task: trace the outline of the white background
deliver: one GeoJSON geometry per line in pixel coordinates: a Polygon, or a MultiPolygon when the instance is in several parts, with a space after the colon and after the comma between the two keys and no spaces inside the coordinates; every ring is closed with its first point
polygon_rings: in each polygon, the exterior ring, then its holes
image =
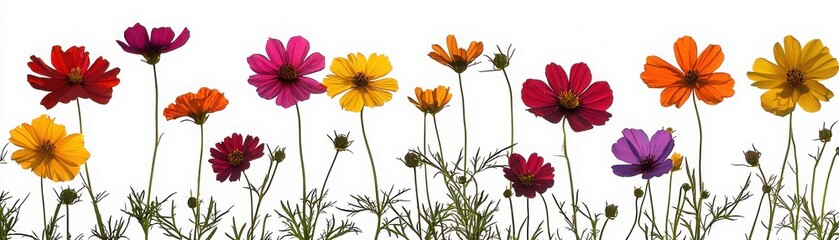
{"type": "MultiPolygon", "coordinates": [[[[158,113],[179,95],[205,86],[221,90],[230,101],[226,110],[213,114],[206,126],[203,196],[214,196],[222,206],[234,206],[233,212],[219,227],[227,233],[232,215],[243,221],[248,215],[244,182],[217,183],[207,161],[209,147],[234,132],[256,135],[269,144],[287,146],[287,160],[283,162],[265,209],[273,213],[280,201],[300,198],[300,179],[295,112],[260,98],[246,80],[252,73],[244,59],[254,53],[263,53],[268,36],[285,41],[298,34],[310,40],[312,50],[326,55],[327,70],[311,75],[316,79],[323,79],[333,58],[356,52],[387,54],[394,68],[388,76],[398,79],[400,89],[386,106],[366,110],[366,124],[377,164],[381,188],[412,186],[410,171],[395,159],[421,143],[422,115],[406,99],[416,87],[451,86],[456,97],[439,116],[447,156],[454,156],[462,144],[460,101],[455,73],[426,56],[434,43],[444,44],[446,34],[455,33],[462,47],[472,39],[483,41],[487,55],[495,52],[495,46],[513,43],[517,51],[508,70],[514,88],[517,152],[541,154],[556,168],[556,185],[547,192],[569,201],[565,162],[555,156],[561,153],[561,128],[525,111],[520,98],[521,83],[528,78],[544,79],[544,66],[553,61],[569,69],[574,62],[587,62],[595,79],[608,81],[614,91],[613,117],[607,124],[586,132],[569,134],[569,146],[576,186],[581,189],[581,199],[600,212],[607,202],[619,205],[620,215],[610,226],[605,239],[623,239],[632,222],[633,187],[644,184],[641,178],[621,178],[613,175],[609,166],[620,163],[609,150],[624,127],[641,128],[651,132],[666,126],[676,128],[676,151],[697,160],[697,129],[692,106],[662,108],[659,103],[660,89],[648,89],[639,78],[647,55],[657,55],[674,64],[672,45],[683,34],[695,37],[700,51],[709,44],[720,44],[727,57],[719,71],[730,73],[736,82],[734,96],[713,107],[699,103],[705,126],[705,180],[712,193],[733,195],[751,170],[731,165],[743,162],[742,152],[754,144],[763,152],[762,162],[767,171],[778,174],[786,142],[787,120],[762,111],[758,100],[763,91],[750,86],[746,73],[758,57],[772,58],[772,45],[790,33],[803,42],[820,37],[828,48],[839,46],[839,37],[835,25],[836,4],[817,3],[719,2],[687,3],[654,2],[550,3],[451,3],[447,1],[421,3],[347,2],[282,3],[267,1],[245,3],[146,1],[127,4],[105,1],[73,2],[0,2],[0,129],[11,129],[42,114],[49,114],[74,133],[78,128],[75,104],[61,104],[47,111],[38,102],[47,93],[32,89],[26,81],[28,56],[35,55],[49,62],[51,46],[85,45],[93,58],[103,56],[122,71],[110,104],[101,106],[85,99],[82,103],[86,145],[92,156],[89,163],[95,190],[111,193],[101,204],[106,216],[125,217],[121,212],[130,188],[146,189],[153,141],[153,87],[151,67],[140,61],[142,56],[124,53],[114,40],[123,40],[123,30],[139,21],[147,27],[170,26],[177,32],[187,26],[193,35],[183,48],[163,55],[158,67],[161,100],[158,113]]],[[[330,197],[344,207],[351,194],[372,194],[372,176],[361,136],[358,114],[341,110],[337,100],[322,94],[300,104],[303,115],[303,134],[309,187],[320,186],[333,153],[327,134],[351,131],[354,154],[341,154],[330,182],[330,197]]],[[[501,73],[478,73],[492,66],[482,57],[483,63],[469,69],[463,76],[467,104],[470,151],[495,149],[509,142],[507,88],[501,73]]],[[[187,216],[186,197],[195,184],[199,128],[192,124],[166,120],[161,116],[160,131],[165,133],[158,157],[154,194],[158,196],[174,192],[182,216],[187,216]]],[[[37,231],[42,227],[37,177],[12,162],[0,166],[0,188],[19,198],[29,194],[17,231],[37,231]]],[[[816,151],[816,134],[823,121],[837,121],[838,105],[826,102],[819,113],[794,112],[801,168],[810,169],[812,161],[805,155],[816,151]]],[[[759,194],[736,210],[747,218],[717,225],[710,239],[740,238],[751,225],[759,194]]],[[[88,198],[73,207],[73,234],[86,233],[94,224],[88,198]]],[[[506,183],[500,169],[481,176],[481,186],[499,200],[506,183]]],[[[343,239],[370,239],[375,219],[370,213],[352,218],[365,233],[343,239]]],[[[653,180],[659,219],[663,219],[666,177],[653,180]]],[[[262,175],[267,167],[267,158],[256,160],[248,171],[252,177],[262,175]]],[[[505,200],[497,219],[503,228],[510,222],[505,200]]],[[[138,224],[132,221],[128,234],[132,239],[143,238],[138,224]]],[[[46,187],[82,186],[78,179],[68,183],[48,183],[46,187]]],[[[552,228],[564,228],[553,205],[552,228]]],[[[524,199],[516,198],[517,217],[523,216],[524,199]]],[[[542,219],[543,208],[535,200],[533,216],[542,219]]],[[[443,201],[443,188],[434,189],[433,200],[443,201]]],[[[836,81],[823,82],[834,91],[839,85],[836,81]]],[[[52,190],[48,190],[48,210],[53,206],[52,190]]],[[[684,182],[684,172],[679,172],[675,186],[684,182]]],[[[279,228],[276,218],[269,223],[273,231],[279,228]]],[[[757,181],[750,190],[759,193],[757,181]]],[[[161,236],[156,228],[152,240],[161,236]]],[[[762,239],[765,230],[756,230],[762,239]]]]}

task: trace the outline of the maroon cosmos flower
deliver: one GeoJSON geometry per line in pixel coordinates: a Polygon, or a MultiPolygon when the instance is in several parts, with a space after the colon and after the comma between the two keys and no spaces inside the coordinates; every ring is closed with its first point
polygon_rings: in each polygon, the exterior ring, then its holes
{"type": "Polygon", "coordinates": [[[229,181],[238,181],[243,171],[250,167],[250,161],[257,159],[263,156],[264,144],[259,144],[259,138],[248,135],[244,140],[240,133],[235,133],[231,136],[225,137],[223,141],[216,144],[215,148],[210,149],[212,158],[209,161],[212,165],[213,170],[217,175],[216,179],[221,182],[229,179],[229,181]]]}
{"type": "Polygon", "coordinates": [[[547,84],[540,80],[528,79],[523,83],[522,94],[522,101],[529,107],[528,111],[553,123],[558,123],[565,118],[573,131],[578,132],[592,129],[594,125],[604,125],[612,115],[605,111],[610,107],[613,101],[612,90],[607,82],[601,81],[591,83],[592,77],[590,70],[585,63],[576,63],[571,67],[570,80],[562,67],[554,63],[547,65],[545,69],[547,84]]]}
{"type": "Polygon", "coordinates": [[[152,28],[151,37],[144,26],[137,22],[133,27],[127,28],[124,32],[125,42],[117,40],[117,43],[121,46],[123,50],[129,53],[138,54],[142,55],[147,63],[153,65],[159,62],[161,54],[169,52],[182,47],[190,37],[190,33],[188,29],[184,28],[180,35],[176,38],[173,30],[169,27],[152,28]]]}
{"type": "Polygon", "coordinates": [[[309,56],[310,45],[308,41],[299,35],[289,39],[287,48],[280,40],[269,38],[265,47],[267,56],[260,54],[254,54],[247,58],[248,65],[256,74],[250,76],[248,82],[255,87],[260,97],[270,100],[276,98],[275,103],[280,106],[287,108],[294,106],[299,102],[309,99],[310,95],[323,93],[327,90],[324,85],[306,75],[321,71],[325,66],[325,57],[316,51],[309,56]]]}
{"type": "Polygon", "coordinates": [[[101,57],[97,58],[91,66],[89,54],[84,47],[71,46],[66,52],[58,45],[52,47],[51,58],[52,64],[55,68],[46,65],[43,60],[33,55],[28,65],[33,72],[43,76],[27,75],[28,81],[33,88],[50,92],[39,103],[48,109],[52,108],[59,102],[68,103],[79,98],[90,99],[100,104],[107,104],[112,96],[113,89],[120,81],[117,75],[120,71],[119,67],[109,70],[109,62],[101,57]]]}
{"type": "Polygon", "coordinates": [[[514,153],[509,158],[509,167],[503,168],[505,178],[511,181],[517,197],[522,196],[529,198],[534,198],[537,192],[541,194],[554,185],[554,169],[549,162],[543,165],[544,159],[533,152],[526,161],[520,154],[514,153]]]}

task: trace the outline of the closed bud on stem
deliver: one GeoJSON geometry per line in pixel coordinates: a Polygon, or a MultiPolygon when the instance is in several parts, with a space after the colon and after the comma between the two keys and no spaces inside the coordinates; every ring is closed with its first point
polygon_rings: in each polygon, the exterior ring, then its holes
{"type": "Polygon", "coordinates": [[[823,128],[819,130],[818,136],[820,137],[816,140],[818,140],[824,143],[826,143],[830,141],[832,137],[832,130],[833,126],[837,123],[835,123],[829,128],[827,128],[826,125],[823,124],[823,128]]]}
{"type": "Polygon", "coordinates": [[[409,151],[404,157],[404,164],[409,168],[414,168],[420,165],[420,158],[416,153],[409,151]]]}
{"type": "Polygon", "coordinates": [[[504,193],[503,191],[503,195],[505,198],[509,198],[512,197],[513,194],[511,189],[507,188],[509,189],[505,189],[504,193]]]}
{"type": "Polygon", "coordinates": [[[64,189],[60,192],[60,196],[59,197],[61,201],[61,203],[67,205],[71,205],[77,202],[79,196],[78,196],[77,192],[73,189],[67,188],[69,189],[64,189]]]}
{"type": "Polygon", "coordinates": [[[763,153],[759,152],[753,145],[753,150],[749,150],[744,152],[744,157],[748,165],[752,167],[756,167],[759,166],[759,160],[762,154],[763,153]]]}
{"type": "Polygon", "coordinates": [[[691,188],[692,188],[690,184],[686,183],[683,183],[681,187],[682,191],[688,192],[687,191],[691,190],[691,188]]]}
{"type": "Polygon", "coordinates": [[[463,184],[465,184],[467,182],[467,178],[464,176],[459,176],[458,179],[458,183],[463,184]]]}
{"type": "Polygon", "coordinates": [[[636,198],[640,198],[644,196],[644,191],[640,188],[635,188],[633,192],[633,193],[636,198]]]}
{"type": "Polygon", "coordinates": [[[605,213],[606,217],[612,220],[614,220],[618,214],[618,208],[616,205],[612,204],[608,204],[605,209],[605,213]]]}
{"type": "Polygon", "coordinates": [[[701,198],[704,199],[706,199],[710,197],[710,192],[707,190],[703,190],[701,194],[701,198]]]}
{"type": "Polygon", "coordinates": [[[772,188],[770,185],[763,185],[762,190],[764,194],[769,194],[771,192],[772,188]]]}
{"type": "Polygon", "coordinates": [[[285,148],[278,148],[278,149],[274,151],[273,155],[271,156],[272,160],[277,162],[281,162],[285,159],[286,155],[285,152],[285,148]]]}
{"type": "Polygon", "coordinates": [[[188,207],[192,209],[196,207],[198,203],[198,200],[194,197],[189,197],[187,203],[188,207]]]}
{"type": "Polygon", "coordinates": [[[351,145],[353,142],[348,139],[348,137],[349,133],[345,134],[337,134],[337,132],[334,132],[334,137],[332,136],[328,136],[333,143],[334,149],[337,151],[348,151],[348,149],[351,145]]]}

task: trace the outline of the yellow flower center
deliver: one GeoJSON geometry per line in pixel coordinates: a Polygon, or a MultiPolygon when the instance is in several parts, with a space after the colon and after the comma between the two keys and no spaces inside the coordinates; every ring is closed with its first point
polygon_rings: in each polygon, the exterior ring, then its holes
{"type": "Polygon", "coordinates": [[[293,65],[289,64],[284,64],[279,67],[278,77],[281,81],[286,82],[292,82],[297,79],[298,75],[297,71],[293,65]]]}
{"type": "Polygon", "coordinates": [[[73,68],[68,75],[70,81],[74,84],[79,84],[83,82],[82,73],[81,69],[77,67],[75,68],[73,68]]]}
{"type": "Polygon", "coordinates": [[[699,73],[697,71],[693,70],[687,72],[684,78],[684,81],[689,85],[693,85],[697,82],[699,77],[699,73]]]}
{"type": "Polygon", "coordinates": [[[523,174],[518,176],[521,183],[525,186],[530,186],[534,185],[535,178],[534,175],[530,174],[523,174]]]}
{"type": "Polygon", "coordinates": [[[352,82],[355,86],[356,87],[365,87],[367,86],[369,82],[369,78],[363,73],[358,73],[352,78],[352,82]]]}
{"type": "Polygon", "coordinates": [[[563,108],[567,110],[573,110],[580,106],[579,99],[579,98],[576,93],[574,93],[569,90],[570,91],[566,91],[559,94],[559,103],[562,107],[563,108]]]}
{"type": "Polygon", "coordinates": [[[228,156],[228,160],[232,166],[239,166],[244,160],[244,155],[242,151],[238,150],[233,150],[235,151],[230,152],[228,156]]]}
{"type": "Polygon", "coordinates": [[[791,86],[796,87],[800,85],[804,82],[804,74],[799,70],[794,68],[790,70],[786,73],[787,80],[786,78],[787,83],[791,86]]]}
{"type": "Polygon", "coordinates": [[[40,147],[42,153],[47,154],[52,154],[56,147],[54,143],[53,143],[49,140],[45,140],[40,147]]]}

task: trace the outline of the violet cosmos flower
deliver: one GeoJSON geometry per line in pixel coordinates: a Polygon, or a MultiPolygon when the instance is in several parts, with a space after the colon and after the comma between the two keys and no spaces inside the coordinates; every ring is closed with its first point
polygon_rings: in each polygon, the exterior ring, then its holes
{"type": "Polygon", "coordinates": [[[248,83],[256,87],[257,92],[262,98],[270,100],[276,98],[276,104],[285,108],[295,106],[298,102],[307,100],[312,93],[318,94],[326,92],[326,86],[306,75],[320,71],[325,67],[325,57],[317,52],[308,55],[310,46],[308,41],[299,35],[289,39],[287,49],[280,40],[272,38],[268,39],[266,46],[267,57],[261,54],[254,54],[247,58],[248,65],[256,74],[249,77],[248,83]]]}
{"type": "Polygon", "coordinates": [[[150,37],[144,25],[137,23],[132,27],[127,28],[124,32],[125,42],[117,40],[117,43],[121,46],[123,50],[129,53],[138,54],[142,55],[147,63],[153,65],[159,62],[161,54],[169,52],[182,47],[190,37],[190,33],[188,29],[184,28],[180,35],[176,38],[173,30],[169,27],[165,27],[153,28],[150,37]]]}
{"type": "Polygon", "coordinates": [[[642,179],[648,179],[661,176],[671,170],[673,165],[672,160],[668,158],[674,147],[674,141],[670,133],[665,130],[658,130],[650,139],[643,130],[635,129],[624,129],[622,138],[612,145],[612,151],[616,158],[629,164],[612,165],[613,173],[622,177],[630,177],[642,174],[642,179]]]}

